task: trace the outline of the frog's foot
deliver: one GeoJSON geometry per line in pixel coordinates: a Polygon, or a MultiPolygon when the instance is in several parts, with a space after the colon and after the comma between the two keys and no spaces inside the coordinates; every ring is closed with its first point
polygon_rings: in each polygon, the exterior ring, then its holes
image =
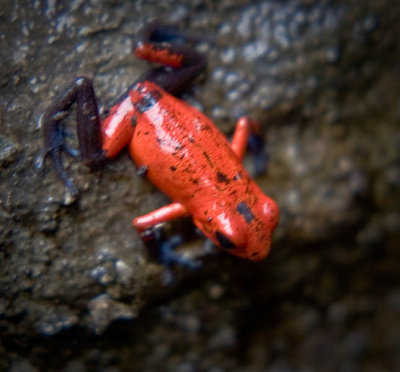
{"type": "Polygon", "coordinates": [[[158,262],[164,265],[163,281],[165,285],[171,284],[174,280],[173,274],[171,269],[173,265],[182,266],[194,270],[200,268],[202,264],[200,261],[190,258],[176,252],[174,249],[183,243],[183,237],[176,235],[166,240],[163,236],[162,230],[159,226],[146,232],[147,238],[151,237],[151,239],[155,246],[152,250],[152,252],[158,262]]]}

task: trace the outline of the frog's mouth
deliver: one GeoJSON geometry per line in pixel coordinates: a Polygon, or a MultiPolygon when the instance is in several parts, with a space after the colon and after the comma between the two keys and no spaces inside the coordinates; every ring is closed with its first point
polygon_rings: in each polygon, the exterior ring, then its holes
{"type": "Polygon", "coordinates": [[[232,254],[245,259],[249,258],[247,252],[246,245],[245,243],[238,245],[239,244],[234,244],[229,238],[218,230],[217,230],[215,234],[216,241],[217,241],[219,246],[223,249],[232,254]]]}
{"type": "Polygon", "coordinates": [[[221,248],[228,250],[234,249],[238,249],[237,248],[233,242],[225,235],[219,231],[217,230],[215,234],[217,240],[221,248]]]}

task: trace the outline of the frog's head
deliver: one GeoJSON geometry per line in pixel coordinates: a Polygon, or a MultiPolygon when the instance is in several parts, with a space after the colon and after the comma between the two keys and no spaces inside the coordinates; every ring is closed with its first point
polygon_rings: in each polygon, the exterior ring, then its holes
{"type": "Polygon", "coordinates": [[[268,197],[263,194],[251,202],[241,201],[235,204],[233,208],[227,209],[217,215],[212,221],[212,229],[208,228],[210,238],[221,248],[234,255],[254,261],[259,261],[266,257],[270,250],[272,237],[272,233],[278,222],[279,218],[279,210],[276,203],[268,197]]]}

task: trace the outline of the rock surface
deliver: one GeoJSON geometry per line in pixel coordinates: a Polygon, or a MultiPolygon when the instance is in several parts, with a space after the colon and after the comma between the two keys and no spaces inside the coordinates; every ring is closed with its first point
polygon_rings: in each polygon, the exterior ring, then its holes
{"type": "MultiPolygon", "coordinates": [[[[260,1],[222,0],[217,2],[174,0],[166,2],[117,1],[27,2],[6,0],[0,12],[0,299],[0,369],[12,371],[133,371],[199,371],[400,370],[400,238],[400,168],[399,164],[400,76],[400,3],[388,0],[346,1],[323,0],[260,1]],[[75,161],[66,158],[70,174],[83,192],[78,202],[73,204],[47,162],[41,172],[36,167],[42,146],[40,115],[55,95],[77,76],[91,76],[102,109],[108,106],[131,82],[148,68],[145,62],[136,60],[131,53],[131,41],[139,27],[153,17],[181,26],[199,36],[198,49],[207,55],[209,67],[205,79],[182,97],[209,115],[226,135],[232,134],[236,118],[245,113],[260,121],[269,153],[268,172],[256,180],[280,205],[281,219],[269,259],[254,265],[219,252],[202,256],[200,240],[188,232],[182,252],[199,256],[204,266],[195,272],[177,268],[173,286],[162,285],[163,268],[152,260],[131,224],[132,218],[166,204],[167,198],[139,176],[125,152],[97,174],[75,161]]],[[[189,221],[181,220],[165,227],[168,233],[192,230],[189,221]]],[[[68,118],[68,127],[74,131],[74,113],[68,118]]]]}

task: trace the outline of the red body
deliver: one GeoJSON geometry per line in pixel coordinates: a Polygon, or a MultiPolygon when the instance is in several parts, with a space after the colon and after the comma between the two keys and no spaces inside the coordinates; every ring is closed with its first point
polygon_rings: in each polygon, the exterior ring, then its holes
{"type": "Polygon", "coordinates": [[[264,194],[248,174],[241,163],[240,155],[234,152],[229,142],[210,120],[197,110],[164,91],[152,82],[137,83],[127,97],[119,104],[112,108],[110,116],[102,123],[102,141],[107,157],[113,157],[125,146],[129,144],[130,154],[138,167],[147,166],[147,177],[161,190],[171,198],[178,212],[170,218],[180,215],[191,215],[195,224],[204,234],[218,245],[235,255],[253,260],[260,260],[268,254],[270,248],[272,231],[278,223],[279,213],[276,203],[264,194]]]}

